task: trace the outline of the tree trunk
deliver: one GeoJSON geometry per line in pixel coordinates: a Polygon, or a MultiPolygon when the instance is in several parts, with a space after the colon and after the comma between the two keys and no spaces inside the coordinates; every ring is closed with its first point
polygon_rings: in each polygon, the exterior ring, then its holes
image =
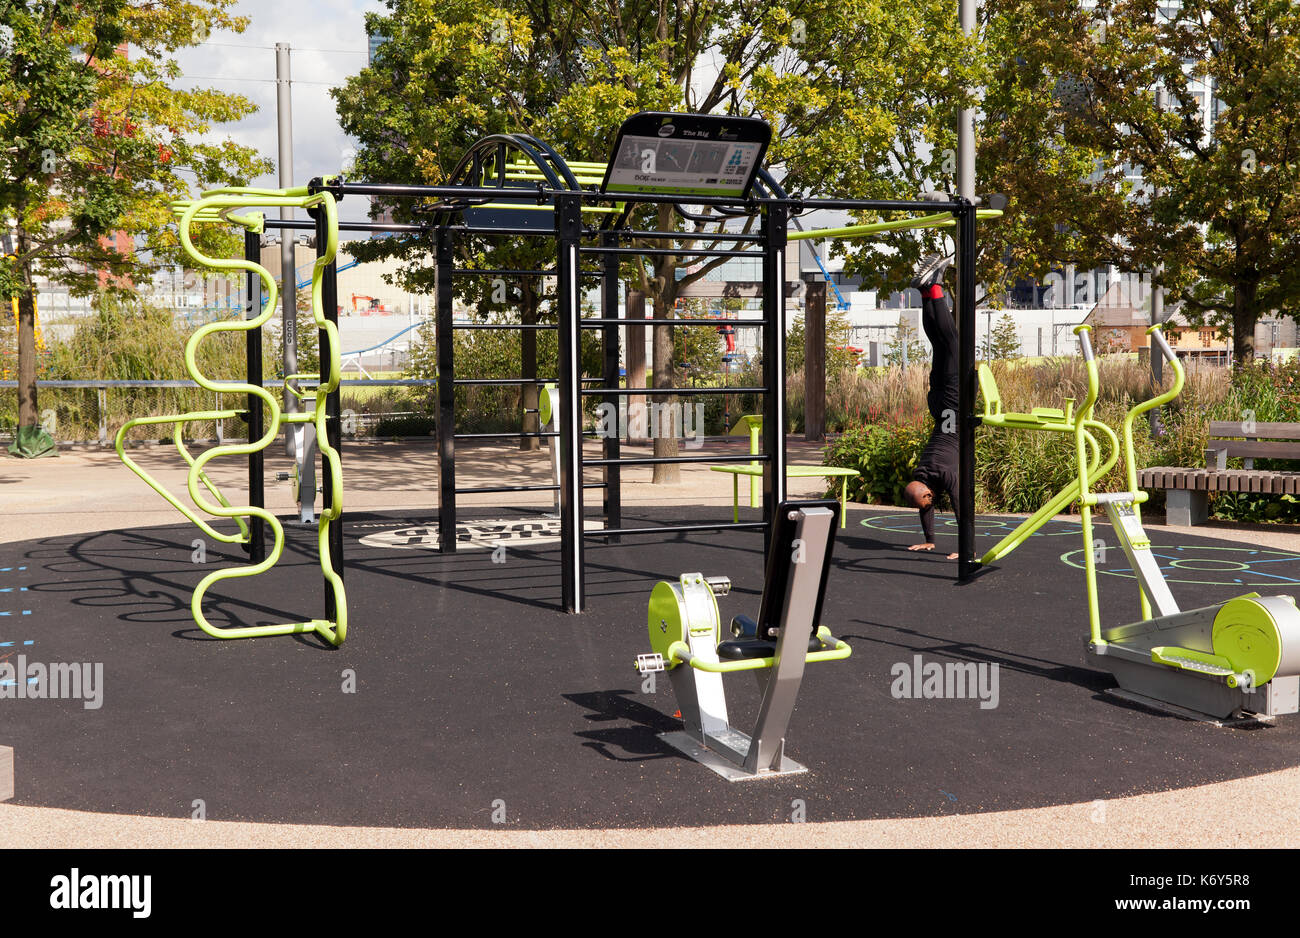
{"type": "MultiPolygon", "coordinates": [[[[630,324],[626,327],[627,335],[627,388],[646,388],[645,334],[645,326],[635,326],[630,324]]],[[[627,408],[629,416],[627,420],[629,439],[644,439],[639,422],[631,420],[631,415],[645,408],[647,398],[643,395],[629,395],[627,399],[627,408]]],[[[629,290],[627,297],[627,318],[629,322],[645,318],[645,293],[635,290],[629,290]]]]}
{"type": "Polygon", "coordinates": [[[823,280],[812,280],[807,283],[806,292],[804,324],[804,439],[809,442],[823,442],[825,438],[826,367],[827,350],[826,331],[827,303],[827,282],[823,280]]]}
{"type": "MultiPolygon", "coordinates": [[[[38,412],[36,374],[35,307],[35,292],[30,263],[24,262],[21,270],[23,286],[18,298],[18,338],[17,361],[18,403],[18,425],[22,428],[38,424],[38,412]]],[[[25,234],[20,229],[17,238],[17,253],[19,257],[26,256],[29,247],[25,234]]]]}
{"type": "MultiPolygon", "coordinates": [[[[677,397],[655,396],[650,401],[651,410],[646,423],[654,429],[654,441],[653,454],[656,458],[673,457],[679,454],[678,440],[674,434],[677,421],[665,417],[676,412],[677,397]],[[653,419],[657,413],[660,419],[653,419]]],[[[673,348],[673,325],[658,325],[653,327],[653,387],[658,388],[669,388],[674,385],[673,348]]],[[[658,484],[680,484],[680,464],[654,464],[651,483],[658,484]]],[[[665,291],[660,291],[655,301],[654,318],[673,318],[673,304],[664,302],[665,291]]]]}
{"type": "Polygon", "coordinates": [[[1242,367],[1252,362],[1255,355],[1255,331],[1259,316],[1257,296],[1258,286],[1257,282],[1251,281],[1234,284],[1233,317],[1233,353],[1234,367],[1242,367]]]}
{"type": "MultiPolygon", "coordinates": [[[[526,432],[536,433],[540,428],[537,411],[539,400],[539,389],[536,383],[537,373],[537,329],[522,329],[521,334],[521,378],[534,379],[533,383],[522,386],[522,407],[524,411],[522,429],[526,432]]],[[[529,325],[537,323],[539,299],[537,291],[533,288],[531,277],[522,280],[521,322],[529,325]]],[[[533,451],[541,448],[542,438],[525,436],[520,438],[520,451],[533,451]]]]}
{"type": "MultiPolygon", "coordinates": [[[[681,431],[680,421],[671,416],[679,413],[677,396],[650,398],[650,412],[647,416],[647,424],[655,428],[653,453],[656,458],[675,457],[679,455],[678,435],[681,431]]],[[[672,388],[675,383],[675,371],[673,359],[673,325],[658,325],[653,327],[653,387],[658,388],[672,388]]],[[[654,299],[654,319],[675,319],[676,279],[676,257],[662,256],[655,266],[657,288],[654,299]]],[[[652,478],[652,484],[679,484],[681,480],[680,464],[654,464],[652,478]]],[[[660,230],[668,230],[671,220],[671,206],[665,206],[660,209],[660,230]]]]}

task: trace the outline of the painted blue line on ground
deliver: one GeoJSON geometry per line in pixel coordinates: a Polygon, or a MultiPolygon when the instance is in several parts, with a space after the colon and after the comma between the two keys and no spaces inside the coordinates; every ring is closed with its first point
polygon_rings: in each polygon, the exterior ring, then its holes
{"type": "MultiPolygon", "coordinates": [[[[0,616],[10,616],[14,613],[10,611],[0,611],[0,616]]],[[[22,610],[19,614],[26,616],[32,614],[30,610],[22,610]]]]}
{"type": "Polygon", "coordinates": [[[5,572],[24,571],[28,568],[25,566],[19,566],[17,567],[0,567],[0,572],[5,572]]]}
{"type": "Polygon", "coordinates": [[[8,588],[0,588],[0,593],[6,593],[16,591],[28,591],[28,587],[24,587],[16,588],[10,587],[8,588]]]}
{"type": "MultiPolygon", "coordinates": [[[[0,642],[0,647],[14,647],[18,642],[12,641],[7,642],[0,642]]],[[[21,644],[24,646],[29,646],[34,645],[34,640],[24,640],[21,644]]]]}

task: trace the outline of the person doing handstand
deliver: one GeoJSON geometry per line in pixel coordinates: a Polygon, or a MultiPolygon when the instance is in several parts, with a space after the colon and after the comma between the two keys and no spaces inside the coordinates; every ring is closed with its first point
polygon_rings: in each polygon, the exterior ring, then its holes
{"type": "MultiPolygon", "coordinates": [[[[925,542],[908,546],[910,551],[935,550],[934,503],[944,492],[948,494],[956,514],[958,502],[958,448],[957,417],[959,404],[958,338],[952,311],[952,303],[943,286],[944,271],[952,264],[952,257],[932,256],[924,260],[912,285],[922,293],[922,326],[933,348],[933,358],[927,404],[935,425],[904,493],[907,504],[918,509],[925,542]]],[[[957,553],[950,553],[947,559],[957,559],[957,553]]]]}

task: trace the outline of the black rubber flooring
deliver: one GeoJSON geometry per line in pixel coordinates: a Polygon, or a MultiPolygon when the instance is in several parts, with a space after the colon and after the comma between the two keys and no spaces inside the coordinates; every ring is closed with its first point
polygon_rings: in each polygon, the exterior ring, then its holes
{"type": "MultiPolygon", "coordinates": [[[[483,548],[443,556],[424,545],[435,517],[350,516],[346,528],[351,635],[339,650],[306,636],[219,642],[202,635],[189,616],[189,591],[203,574],[242,555],[208,544],[205,564],[194,563],[196,529],[183,525],[42,539],[0,546],[0,661],[102,663],[102,706],[88,710],[80,700],[0,699],[0,743],[15,748],[17,804],[206,819],[425,827],[597,828],[783,821],[801,809],[809,821],[940,815],[1071,803],[1204,784],[1300,764],[1300,715],[1256,729],[1223,729],[1164,716],[1110,697],[1111,678],[1085,665],[1086,613],[1077,524],[1055,522],[998,566],[966,585],[955,584],[955,561],[904,549],[916,536],[915,512],[855,514],[837,540],[823,621],[855,649],[848,661],[809,666],[787,742],[788,753],[813,770],[803,776],[730,784],[660,743],[655,734],[678,728],[670,684],[661,674],[655,694],[644,694],[632,661],[648,647],[645,606],[653,582],[693,571],[732,577],[736,589],[720,602],[723,616],[756,612],[762,577],[762,534],[748,531],[629,538],[622,544],[588,543],[588,612],[578,617],[560,613],[559,544],[512,542],[503,557],[483,548]],[[912,699],[896,696],[899,669],[917,662],[997,664],[997,707],[983,708],[979,699],[912,699]]],[[[1248,591],[1289,592],[1300,586],[1300,555],[1190,536],[1172,541],[1154,538],[1184,609],[1248,591]]],[[[217,592],[207,607],[214,621],[265,622],[318,617],[324,607],[313,530],[290,529],[290,545],[276,570],[217,592]]],[[[1102,567],[1103,613],[1107,624],[1137,618],[1136,586],[1117,548],[1102,567]]],[[[739,674],[727,684],[733,723],[746,730],[758,703],[753,678],[739,674]]],[[[627,515],[625,525],[719,518],[715,512],[666,509],[627,515]]],[[[989,518],[980,524],[980,551],[1008,526],[989,518]]],[[[950,519],[940,546],[955,545],[950,519]]]]}

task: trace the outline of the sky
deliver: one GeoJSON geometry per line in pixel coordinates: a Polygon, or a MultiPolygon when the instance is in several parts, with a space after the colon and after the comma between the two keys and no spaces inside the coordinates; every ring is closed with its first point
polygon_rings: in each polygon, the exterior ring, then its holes
{"type": "MultiPolygon", "coordinates": [[[[176,83],[182,87],[210,87],[247,96],[259,107],[256,113],[242,121],[214,126],[212,136],[250,146],[273,161],[278,161],[275,43],[289,42],[291,52],[294,185],[306,184],[312,177],[341,171],[357,145],[341,131],[330,90],[366,67],[368,42],[363,21],[366,12],[386,12],[383,0],[282,0],[278,3],[237,0],[230,13],[251,19],[243,33],[215,32],[202,44],[181,50],[175,56],[185,76],[176,83]]],[[[368,221],[368,200],[350,196],[340,203],[340,221],[368,221]]],[[[816,225],[840,224],[846,216],[836,213],[815,217],[816,225]]],[[[702,61],[697,69],[697,81],[712,82],[710,63],[702,61]]],[[[252,186],[279,187],[276,173],[252,181],[252,186]]],[[[839,269],[841,261],[827,259],[833,269],[839,269]]]]}
{"type": "MultiPolygon", "coordinates": [[[[386,9],[379,0],[281,0],[277,3],[238,1],[230,12],[251,18],[243,33],[213,32],[206,43],[179,51],[176,57],[186,77],[176,83],[181,87],[209,87],[246,96],[260,109],[243,121],[213,126],[213,136],[253,147],[274,162],[277,158],[276,56],[274,49],[276,42],[288,42],[291,48],[292,107],[294,156],[293,183],[300,185],[319,175],[339,171],[354,143],[341,130],[329,90],[366,66],[367,41],[363,14],[386,9]]],[[[359,199],[345,199],[340,206],[340,218],[365,221],[367,203],[359,199]]],[[[273,174],[253,181],[252,185],[276,187],[279,179],[273,174]]]]}

